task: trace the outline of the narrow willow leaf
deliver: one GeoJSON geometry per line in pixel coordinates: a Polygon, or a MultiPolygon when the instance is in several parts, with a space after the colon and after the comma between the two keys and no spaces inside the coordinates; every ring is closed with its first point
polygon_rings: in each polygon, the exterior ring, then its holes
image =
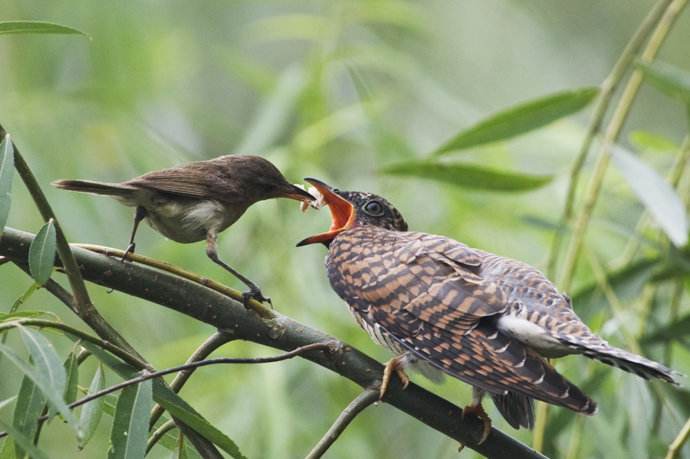
{"type": "Polygon", "coordinates": [[[673,188],[654,170],[634,155],[619,147],[614,147],[612,151],[613,161],[639,199],[657,223],[677,247],[681,247],[688,243],[688,222],[684,204],[673,188]]]}
{"type": "Polygon", "coordinates": [[[526,191],[541,187],[547,184],[552,180],[551,176],[528,175],[514,172],[491,169],[472,164],[460,163],[443,163],[424,160],[420,161],[410,161],[395,163],[382,169],[383,173],[392,175],[411,176],[443,182],[462,187],[478,190],[501,191],[526,191]]]}
{"type": "Polygon", "coordinates": [[[146,449],[148,432],[149,414],[153,404],[152,393],[152,384],[151,379],[138,384],[127,386],[120,394],[116,408],[111,435],[111,447],[108,454],[108,459],[139,459],[144,457],[146,449]]]}
{"type": "Polygon", "coordinates": [[[23,342],[30,354],[38,371],[46,378],[48,384],[56,390],[62,396],[66,386],[66,375],[65,370],[52,344],[41,333],[33,331],[21,325],[16,327],[19,331],[23,342]]]}
{"type": "Polygon", "coordinates": [[[30,245],[28,258],[30,274],[38,284],[42,285],[46,283],[50,277],[55,262],[56,246],[56,234],[53,219],[50,219],[41,229],[30,245]]]}
{"type": "Polygon", "coordinates": [[[652,132],[638,130],[633,132],[629,136],[629,140],[636,150],[655,153],[672,153],[678,151],[680,147],[666,137],[652,132]]]}
{"type": "MultiPolygon", "coordinates": [[[[168,387],[160,379],[155,379],[153,385],[153,397],[155,402],[163,406],[170,414],[183,422],[205,438],[213,443],[236,459],[245,459],[236,443],[216,428],[183,399],[168,387]]],[[[82,342],[82,346],[91,351],[94,356],[124,379],[130,379],[137,376],[138,372],[132,367],[124,363],[92,343],[82,342]]],[[[76,337],[68,335],[72,339],[76,341],[76,337]]]]}
{"type": "Polygon", "coordinates": [[[676,98],[688,105],[690,102],[690,73],[672,65],[662,62],[657,61],[650,63],[646,63],[639,61],[637,63],[638,68],[642,70],[647,80],[657,88],[671,97],[676,98]]]}
{"type": "MultiPolygon", "coordinates": [[[[0,429],[6,431],[13,440],[16,446],[19,447],[28,453],[32,459],[49,459],[48,455],[33,444],[33,437],[28,437],[16,429],[11,425],[0,420],[0,429]]],[[[22,457],[20,455],[16,457],[22,457]]]]}
{"type": "Polygon", "coordinates": [[[89,35],[81,31],[74,28],[54,23],[43,21],[0,21],[0,34],[73,34],[85,36],[90,39],[89,35]]]}
{"type": "Polygon", "coordinates": [[[588,87],[575,90],[565,91],[522,103],[495,114],[462,131],[433,152],[433,155],[441,155],[452,151],[464,149],[511,138],[531,131],[579,111],[590,103],[598,93],[598,88],[588,87]]]}
{"type": "Polygon", "coordinates": [[[63,365],[65,369],[66,377],[66,385],[63,399],[68,405],[76,400],[78,390],[79,374],[79,368],[76,352],[71,352],[63,365]]]}
{"type": "MultiPolygon", "coordinates": [[[[84,448],[95,432],[103,413],[104,397],[100,397],[87,403],[82,407],[79,422],[79,427],[78,441],[80,449],[84,448]]],[[[105,381],[103,369],[101,365],[99,365],[90,384],[87,394],[87,396],[92,394],[105,388],[105,381]]]]}
{"type": "MultiPolygon", "coordinates": [[[[31,366],[26,362],[11,348],[0,343],[0,352],[25,375],[30,378],[35,385],[41,390],[47,399],[58,411],[69,424],[76,427],[76,420],[62,398],[64,389],[64,370],[58,359],[58,366],[59,370],[62,374],[62,384],[58,387],[51,385],[51,380],[44,371],[39,370],[38,366],[31,366]]],[[[54,376],[59,380],[59,375],[55,374],[54,376]]]]}
{"type": "Polygon", "coordinates": [[[38,311],[24,310],[26,311],[21,311],[9,313],[0,313],[0,322],[18,319],[19,318],[34,318],[43,316],[50,315],[48,312],[42,311],[38,311]]]}
{"type": "MultiPolygon", "coordinates": [[[[42,392],[32,381],[29,377],[24,376],[22,380],[14,412],[12,423],[16,430],[28,438],[34,438],[38,429],[38,417],[42,414],[45,403],[45,398],[42,392]]],[[[15,445],[15,449],[17,457],[23,457],[24,455],[20,445],[15,445]]]]}
{"type": "Polygon", "coordinates": [[[2,234],[8,218],[11,202],[11,189],[14,172],[14,150],[10,136],[7,134],[0,144],[0,235],[2,234]]]}

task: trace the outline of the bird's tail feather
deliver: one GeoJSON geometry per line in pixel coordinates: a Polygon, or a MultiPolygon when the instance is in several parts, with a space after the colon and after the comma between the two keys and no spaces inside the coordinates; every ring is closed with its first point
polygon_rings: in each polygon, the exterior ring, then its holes
{"type": "Polygon", "coordinates": [[[503,394],[490,394],[496,407],[509,424],[516,429],[523,427],[528,429],[532,429],[534,425],[534,408],[533,410],[534,401],[531,397],[515,392],[510,391],[503,394]]]}
{"type": "Polygon", "coordinates": [[[130,197],[136,189],[130,186],[114,183],[110,183],[86,180],[59,180],[52,183],[55,187],[72,191],[84,192],[119,197],[130,197]]]}

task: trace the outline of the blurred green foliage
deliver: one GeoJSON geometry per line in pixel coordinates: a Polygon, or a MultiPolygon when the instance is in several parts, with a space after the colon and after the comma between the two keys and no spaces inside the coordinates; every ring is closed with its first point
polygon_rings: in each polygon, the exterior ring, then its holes
{"type": "MultiPolygon", "coordinates": [[[[600,84],[652,1],[632,0],[429,1],[182,1],[94,2],[88,1],[2,0],[0,19],[41,19],[72,26],[91,36],[2,35],[0,41],[0,118],[38,176],[70,240],[124,248],[131,226],[131,211],[108,199],[56,191],[47,184],[58,178],[90,178],[114,182],[169,165],[231,153],[259,153],[270,159],[294,182],[313,175],[345,189],[367,190],[387,196],[403,213],[413,229],[447,235],[477,247],[544,267],[557,225],[565,195],[569,167],[581,143],[587,117],[584,112],[507,142],[486,144],[455,155],[466,164],[554,178],[542,188],[516,193],[496,193],[376,173],[396,162],[420,159],[491,113],[549,93],[600,84]]],[[[588,234],[572,297],[578,314],[613,344],[629,348],[628,337],[642,338],[644,353],[690,374],[687,332],[668,319],[689,314],[687,253],[670,251],[653,226],[641,234],[639,256],[617,266],[643,210],[620,173],[610,173],[588,234]],[[611,272],[609,292],[602,292],[591,266],[596,260],[611,272]],[[680,278],[686,295],[672,313],[671,284],[680,278]],[[610,307],[612,291],[624,308],[610,307]]],[[[298,457],[305,454],[359,389],[353,384],[305,362],[297,360],[264,366],[216,366],[203,368],[181,394],[251,457],[298,457]]],[[[295,242],[326,227],[326,213],[301,215],[293,201],[274,201],[257,204],[220,241],[220,254],[258,283],[280,311],[341,338],[383,360],[389,356],[369,340],[329,288],[323,267],[323,247],[294,248],[295,242]]],[[[665,396],[660,406],[647,382],[582,358],[568,357],[557,368],[601,402],[599,414],[583,419],[565,409],[553,409],[547,431],[547,452],[557,457],[659,457],[690,414],[689,393],[656,386],[665,396]]],[[[96,307],[158,368],[179,364],[214,330],[168,310],[90,285],[96,307]]],[[[456,458],[457,444],[388,406],[380,405],[363,412],[328,454],[334,458],[456,458]]],[[[684,106],[645,86],[627,125],[632,142],[623,142],[662,175],[669,170],[687,129],[684,106]]],[[[204,256],[202,244],[178,245],[145,228],[138,236],[138,251],[240,287],[204,256]]],[[[91,442],[79,453],[77,440],[61,422],[52,421],[43,431],[40,446],[54,457],[103,457],[108,446],[111,418],[105,415],[91,442]]],[[[43,224],[24,188],[15,178],[8,225],[37,233],[43,224]]],[[[7,313],[34,281],[8,263],[0,267],[0,313],[7,313]]],[[[682,16],[660,58],[686,72],[690,67],[687,41],[690,25],[682,16]]],[[[40,289],[20,307],[29,310],[48,310],[75,326],[82,325],[49,295],[40,289]]],[[[437,386],[416,375],[415,381],[463,406],[470,398],[468,386],[453,380],[437,386]]],[[[21,377],[4,358],[0,363],[0,401],[19,393],[21,377]]],[[[256,345],[237,342],[223,347],[216,355],[251,356],[267,353],[256,345]]],[[[531,433],[511,431],[490,403],[485,403],[496,426],[529,443],[531,433]]],[[[87,388],[98,366],[89,359],[79,371],[79,385],[87,388]]],[[[51,335],[59,355],[67,355],[73,343],[51,335]]],[[[157,445],[150,457],[169,457],[170,451],[157,445]]],[[[18,333],[12,332],[7,343],[20,349],[18,333]]],[[[113,372],[104,372],[108,384],[119,380],[113,372]]],[[[0,418],[9,422],[10,410],[4,409],[0,418]]]]}

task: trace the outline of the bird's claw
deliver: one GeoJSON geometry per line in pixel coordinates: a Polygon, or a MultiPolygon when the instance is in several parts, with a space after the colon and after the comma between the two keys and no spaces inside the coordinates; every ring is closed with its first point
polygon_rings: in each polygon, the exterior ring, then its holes
{"type": "Polygon", "coordinates": [[[128,245],[121,258],[121,262],[123,262],[127,261],[127,258],[129,254],[133,254],[135,252],[136,244],[132,242],[128,245]]]}
{"type": "Polygon", "coordinates": [[[483,408],[481,404],[475,405],[469,405],[465,407],[462,411],[462,418],[464,419],[468,414],[474,416],[480,420],[483,424],[481,436],[477,443],[479,445],[483,443],[487,439],[491,432],[492,425],[491,420],[488,415],[483,408]]]}
{"type": "Polygon", "coordinates": [[[256,287],[242,293],[242,302],[245,308],[249,308],[249,302],[253,299],[261,303],[267,302],[272,308],[272,303],[270,297],[264,297],[260,289],[256,287]]]}
{"type": "Polygon", "coordinates": [[[407,388],[410,382],[409,378],[401,366],[401,361],[400,357],[395,357],[387,362],[385,367],[379,392],[379,400],[382,400],[388,389],[394,371],[401,381],[403,390],[407,388]]]}

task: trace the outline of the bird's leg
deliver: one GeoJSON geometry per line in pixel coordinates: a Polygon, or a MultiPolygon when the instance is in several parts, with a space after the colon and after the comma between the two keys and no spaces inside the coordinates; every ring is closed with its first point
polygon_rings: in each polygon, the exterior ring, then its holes
{"type": "Polygon", "coordinates": [[[137,206],[135,211],[134,220],[132,231],[129,243],[121,259],[124,262],[130,253],[134,253],[136,245],[134,241],[137,230],[140,223],[147,215],[145,208],[140,206],[137,206]]]}
{"type": "Polygon", "coordinates": [[[473,415],[478,418],[483,424],[482,434],[477,444],[482,444],[488,437],[491,431],[492,425],[491,420],[483,408],[481,402],[484,395],[484,391],[473,386],[473,395],[471,404],[465,407],[462,412],[463,418],[469,414],[473,415]]]}
{"type": "Polygon", "coordinates": [[[249,300],[253,298],[260,302],[266,302],[271,303],[270,298],[264,297],[259,287],[246,277],[221,260],[218,255],[217,250],[217,235],[216,231],[209,230],[207,234],[207,243],[206,252],[208,257],[214,262],[222,267],[245,284],[250,289],[242,294],[244,307],[248,307],[249,300]]]}
{"type": "Polygon", "coordinates": [[[403,391],[409,384],[410,380],[403,368],[407,358],[406,354],[402,354],[395,357],[386,362],[379,393],[379,400],[382,400],[389,386],[393,372],[395,372],[402,383],[403,391]]]}

